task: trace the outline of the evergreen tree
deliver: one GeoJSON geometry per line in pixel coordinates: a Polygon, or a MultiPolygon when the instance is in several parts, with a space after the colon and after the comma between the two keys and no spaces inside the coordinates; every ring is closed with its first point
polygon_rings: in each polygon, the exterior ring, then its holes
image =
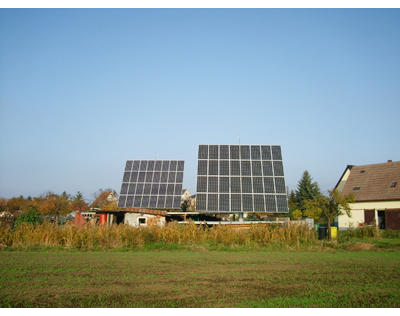
{"type": "Polygon", "coordinates": [[[302,177],[298,183],[297,189],[295,193],[296,200],[301,210],[305,209],[304,201],[308,200],[312,200],[317,196],[321,194],[319,186],[317,182],[312,182],[312,178],[308,171],[304,171],[304,172],[302,177]]]}
{"type": "Polygon", "coordinates": [[[297,203],[296,195],[295,191],[292,190],[290,193],[288,200],[289,211],[291,212],[299,208],[298,201],[297,203]]]}
{"type": "Polygon", "coordinates": [[[72,203],[72,208],[75,210],[89,210],[88,205],[85,201],[82,193],[78,191],[76,195],[74,197],[72,203]]]}
{"type": "Polygon", "coordinates": [[[66,200],[70,200],[71,196],[69,194],[68,195],[66,191],[63,191],[61,197],[66,200]]]}
{"type": "Polygon", "coordinates": [[[74,198],[75,202],[77,200],[83,200],[83,194],[79,191],[78,191],[74,198]]]}

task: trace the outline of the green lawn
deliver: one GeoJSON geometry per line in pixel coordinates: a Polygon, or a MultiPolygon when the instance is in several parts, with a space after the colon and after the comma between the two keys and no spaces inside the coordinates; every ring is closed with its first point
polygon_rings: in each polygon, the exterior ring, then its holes
{"type": "Polygon", "coordinates": [[[5,307],[400,307],[400,251],[346,251],[342,250],[320,251],[270,251],[256,250],[224,251],[218,250],[212,251],[200,248],[192,250],[158,250],[91,252],[65,251],[0,251],[0,306],[5,307]]]}

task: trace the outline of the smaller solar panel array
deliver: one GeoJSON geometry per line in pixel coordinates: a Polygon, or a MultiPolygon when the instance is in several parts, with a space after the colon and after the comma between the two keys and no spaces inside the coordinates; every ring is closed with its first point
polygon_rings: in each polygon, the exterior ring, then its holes
{"type": "Polygon", "coordinates": [[[163,209],[180,209],[182,189],[184,165],[184,161],[176,160],[127,160],[123,177],[119,200],[118,207],[152,208],[163,209]]]}

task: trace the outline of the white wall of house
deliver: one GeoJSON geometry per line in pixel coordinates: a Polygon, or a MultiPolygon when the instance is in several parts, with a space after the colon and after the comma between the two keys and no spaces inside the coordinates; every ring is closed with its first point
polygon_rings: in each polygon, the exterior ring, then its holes
{"type": "Polygon", "coordinates": [[[338,219],[339,229],[354,228],[358,227],[364,223],[364,210],[375,210],[375,219],[377,219],[377,211],[381,210],[392,209],[400,209],[400,201],[380,201],[382,202],[376,201],[378,202],[359,202],[348,204],[351,208],[351,217],[344,215],[339,216],[338,219]]]}
{"type": "Polygon", "coordinates": [[[124,220],[124,224],[136,227],[143,226],[148,226],[148,224],[155,224],[159,226],[165,226],[166,221],[164,216],[159,216],[150,214],[130,213],[126,213],[125,216],[124,220]]]}
{"type": "Polygon", "coordinates": [[[341,192],[342,191],[344,186],[346,183],[351,171],[350,169],[347,169],[343,176],[338,184],[337,189],[337,190],[341,192]]]}

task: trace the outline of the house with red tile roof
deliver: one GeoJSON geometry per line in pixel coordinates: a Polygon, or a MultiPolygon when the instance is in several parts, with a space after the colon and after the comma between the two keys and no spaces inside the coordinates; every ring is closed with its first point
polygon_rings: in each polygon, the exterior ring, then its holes
{"type": "Polygon", "coordinates": [[[344,195],[353,194],[355,202],[350,204],[351,210],[351,217],[344,215],[338,216],[339,229],[355,228],[364,225],[378,225],[380,229],[391,229],[400,230],[400,161],[394,162],[390,160],[385,163],[371,164],[358,166],[348,165],[334,188],[339,191],[344,195]]]}

